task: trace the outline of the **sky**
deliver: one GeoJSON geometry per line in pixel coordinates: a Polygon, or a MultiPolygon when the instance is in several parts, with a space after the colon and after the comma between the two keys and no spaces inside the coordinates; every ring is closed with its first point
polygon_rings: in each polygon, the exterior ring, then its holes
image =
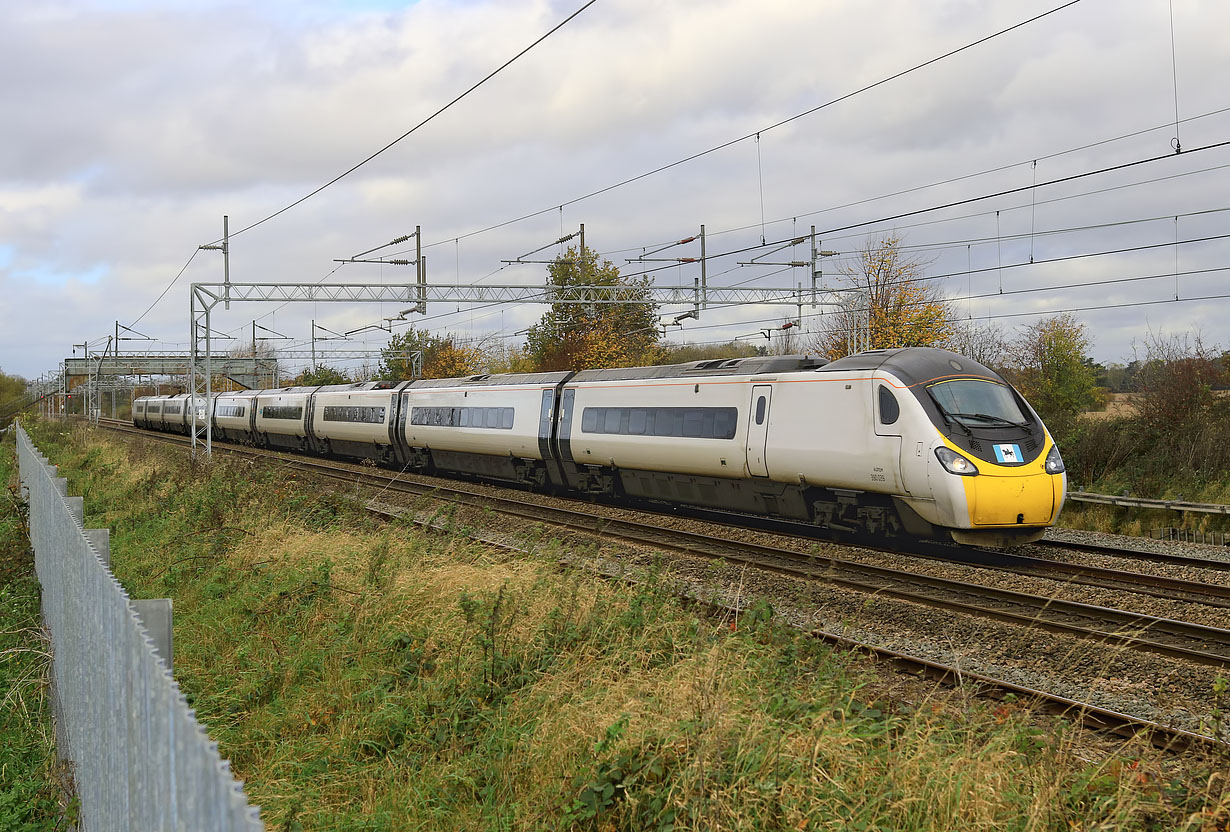
{"type": "MultiPolygon", "coordinates": [[[[1015,333],[1049,315],[1070,310],[1087,328],[1096,360],[1127,362],[1153,337],[1185,336],[1229,347],[1230,189],[1230,143],[1229,4],[1215,0],[1084,0],[895,78],[900,73],[1063,5],[1063,0],[883,0],[599,0],[456,104],[336,184],[252,229],[406,133],[582,7],[584,0],[454,0],[262,3],[44,0],[0,3],[0,370],[35,378],[127,326],[121,351],[187,349],[190,284],[222,282],[222,256],[197,247],[217,240],[229,215],[232,282],[407,283],[413,267],[337,262],[421,228],[430,283],[542,285],[546,266],[502,264],[541,247],[537,260],[561,253],[554,241],[585,223],[587,244],[629,274],[649,267],[658,286],[692,286],[698,265],[627,262],[705,227],[710,286],[811,287],[809,269],[740,262],[806,260],[811,242],[768,255],[774,244],[818,232],[822,288],[834,288],[867,241],[893,235],[969,321],[1015,333]]],[[[216,350],[250,339],[255,319],[272,346],[305,352],[314,322],[338,334],[396,317],[405,304],[235,303],[212,314],[216,350]]],[[[545,309],[540,304],[433,305],[390,324],[514,344],[545,309]]],[[[759,332],[798,315],[794,305],[712,308],[668,330],[671,342],[765,341],[759,332]]],[[[391,333],[371,327],[342,341],[319,329],[317,350],[377,351],[391,333]]],[[[813,327],[833,295],[803,307],[803,329],[813,327]]],[[[654,256],[698,257],[696,242],[654,256]]],[[[664,322],[689,309],[662,308],[664,322]]],[[[323,359],[345,369],[358,361],[323,359]]]]}

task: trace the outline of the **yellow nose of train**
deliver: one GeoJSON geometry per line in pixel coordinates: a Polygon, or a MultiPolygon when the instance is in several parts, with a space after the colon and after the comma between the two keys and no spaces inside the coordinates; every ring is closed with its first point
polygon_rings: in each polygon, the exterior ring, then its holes
{"type": "MultiPolygon", "coordinates": [[[[960,478],[964,487],[970,529],[974,534],[969,536],[968,542],[980,542],[986,545],[1006,545],[1040,537],[1044,528],[1054,523],[1061,509],[1066,493],[1066,473],[1051,474],[1047,471],[1046,460],[1053,443],[1048,436],[1044,447],[1036,459],[1026,465],[996,464],[981,459],[977,463],[979,474],[960,478]],[[1000,537],[1004,538],[1001,544],[990,542],[1000,537]]],[[[966,535],[953,534],[959,541],[966,535]]]]}

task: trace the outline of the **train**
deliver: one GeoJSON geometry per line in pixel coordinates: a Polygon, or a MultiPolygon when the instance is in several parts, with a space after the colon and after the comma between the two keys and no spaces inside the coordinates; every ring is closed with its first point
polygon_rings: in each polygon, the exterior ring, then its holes
{"type": "Polygon", "coordinates": [[[678,507],[695,507],[804,522],[837,532],[885,537],[908,536],[1004,549],[1039,539],[1060,514],[1068,486],[1062,455],[1035,410],[1000,374],[974,360],[941,348],[868,350],[832,361],[805,355],[712,359],[672,365],[309,386],[191,396],[186,394],[136,398],[132,422],[141,429],[187,433],[211,420],[213,436],[224,441],[376,463],[401,470],[478,479],[566,495],[678,507]]]}

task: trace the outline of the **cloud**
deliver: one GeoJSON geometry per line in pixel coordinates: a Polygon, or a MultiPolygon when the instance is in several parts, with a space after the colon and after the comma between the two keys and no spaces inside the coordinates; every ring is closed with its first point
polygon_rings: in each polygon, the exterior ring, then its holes
{"type": "MultiPolygon", "coordinates": [[[[1040,2],[838,3],[630,0],[596,5],[455,107],[351,176],[303,205],[232,240],[233,280],[405,280],[405,272],[332,262],[422,226],[432,280],[533,283],[543,268],[500,265],[586,223],[589,242],[617,262],[707,226],[714,279],[765,286],[808,282],[800,270],[772,274],[736,265],[746,247],[819,229],[829,245],[851,251],[873,230],[896,229],[911,244],[932,246],[936,274],[1001,263],[1012,286],[1048,287],[1174,268],[1173,250],[1069,261],[1049,267],[1015,264],[1174,237],[1165,221],[1014,240],[997,237],[1219,207],[1229,184],[1226,170],[1140,183],[1230,162],[1225,151],[1184,156],[1138,169],[846,231],[831,229],[1166,152],[1175,130],[1168,16],[1154,3],[1083,4],[743,142],[577,204],[570,200],[771,125],[1050,7],[1040,2]],[[1054,153],[1153,126],[1153,133],[1062,155],[1054,153]],[[994,167],[999,171],[909,193],[900,192],[994,167]],[[470,232],[528,214],[536,216],[475,237],[470,232]]],[[[218,237],[223,213],[236,231],[301,197],[400,135],[571,13],[575,5],[543,0],[395,3],[168,4],[127,2],[10,4],[0,11],[0,93],[6,108],[6,135],[0,146],[0,365],[32,376],[55,365],[71,345],[140,316],[199,246],[218,237]],[[52,327],[19,311],[56,309],[52,327]]],[[[1224,49],[1218,37],[1230,15],[1222,4],[1192,1],[1174,8],[1180,115],[1187,118],[1223,106],[1224,49]]],[[[987,315],[1163,298],[1156,280],[973,301],[987,315]]],[[[221,279],[221,256],[203,251],[140,327],[172,343],[185,342],[188,284],[221,279]]],[[[479,333],[522,329],[542,311],[537,307],[467,310],[440,304],[427,325],[479,333]]],[[[305,338],[312,317],[341,332],[390,311],[322,305],[278,310],[278,326],[305,338]]],[[[1097,357],[1122,358],[1146,312],[1124,309],[1083,315],[1097,331],[1097,357]]],[[[724,339],[792,307],[708,311],[687,337],[724,339]]],[[[1215,330],[1216,302],[1147,307],[1150,321],[1215,330]]],[[[1228,137],[1230,115],[1180,125],[1185,150],[1228,137]]],[[[1226,264],[1227,246],[1210,244],[1180,248],[1182,269],[1226,264]]],[[[240,330],[273,308],[243,305],[220,317],[219,327],[240,330]]],[[[985,276],[944,281],[952,296],[992,285],[985,276]]],[[[1181,219],[1180,234],[1198,235],[1218,226],[1216,217],[1181,219]]],[[[660,272],[662,282],[691,284],[695,268],[660,272]]],[[[1208,292],[1217,280],[1191,276],[1179,286],[1208,292]]]]}

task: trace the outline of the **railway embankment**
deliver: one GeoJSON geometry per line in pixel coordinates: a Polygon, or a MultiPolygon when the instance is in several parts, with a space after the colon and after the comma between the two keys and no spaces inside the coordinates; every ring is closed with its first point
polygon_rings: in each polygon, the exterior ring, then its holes
{"type": "MultiPolygon", "coordinates": [[[[738,621],[709,616],[678,599],[672,583],[648,570],[636,582],[614,582],[558,564],[587,554],[550,528],[530,530],[532,552],[518,555],[486,546],[461,533],[470,518],[425,504],[454,534],[375,520],[333,483],[327,486],[291,469],[221,457],[207,469],[160,445],[47,424],[34,429],[35,440],[84,498],[88,527],[111,527],[112,570],[135,597],[171,597],[175,604],[175,676],[271,828],[611,829],[923,829],[1216,828],[1230,817],[1224,759],[1164,754],[1142,741],[1100,743],[1064,720],[1039,719],[1020,703],[990,702],[878,669],[799,633],[766,606],[753,605],[738,621]]],[[[861,607],[852,604],[847,619],[856,630],[861,607]]]]}

